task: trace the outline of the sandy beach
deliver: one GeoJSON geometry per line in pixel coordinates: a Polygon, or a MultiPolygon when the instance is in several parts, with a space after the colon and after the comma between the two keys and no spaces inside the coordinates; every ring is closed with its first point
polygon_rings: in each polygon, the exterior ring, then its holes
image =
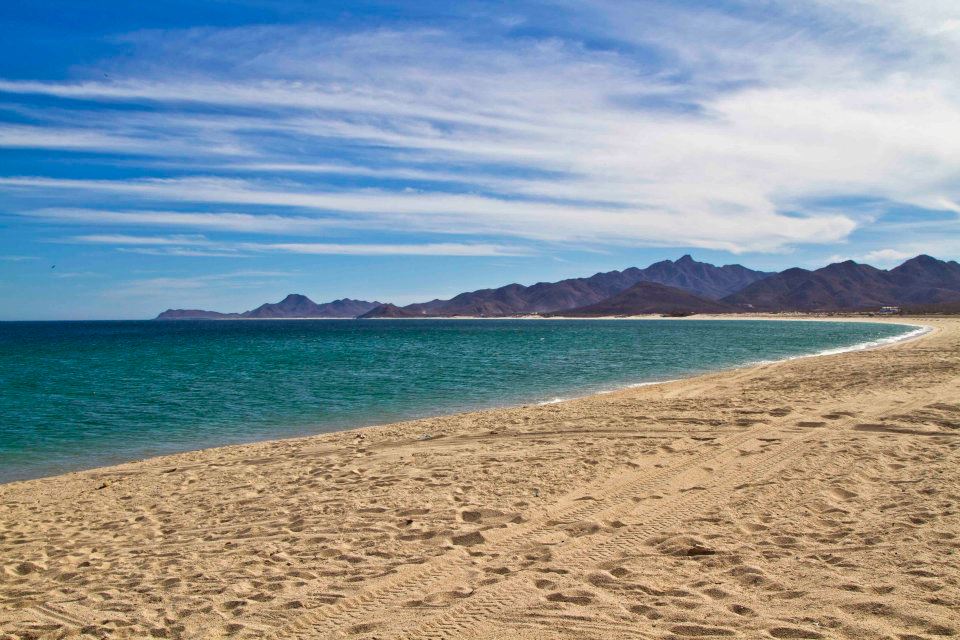
{"type": "Polygon", "coordinates": [[[960,319],[909,320],[934,327],[930,334],[883,348],[770,364],[547,405],[476,412],[312,437],[211,449],[0,486],[0,638],[486,638],[781,638],[922,639],[960,634],[960,319]]]}

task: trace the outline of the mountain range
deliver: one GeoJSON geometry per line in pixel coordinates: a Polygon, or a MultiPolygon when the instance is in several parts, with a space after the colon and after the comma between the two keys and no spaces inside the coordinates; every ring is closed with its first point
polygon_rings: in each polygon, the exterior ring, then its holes
{"type": "Polygon", "coordinates": [[[484,289],[460,294],[448,300],[436,300],[397,308],[392,306],[370,311],[365,317],[422,317],[473,316],[496,317],[527,314],[550,313],[594,305],[620,293],[641,282],[650,282],[672,287],[704,298],[716,299],[733,293],[772,274],[736,265],[717,266],[696,261],[688,254],[676,261],[666,260],[655,263],[644,269],[633,267],[624,270],[599,273],[586,278],[574,278],[551,283],[543,282],[528,286],[513,283],[496,289],[484,289]]]}
{"type": "Polygon", "coordinates": [[[514,283],[502,287],[465,292],[446,300],[437,299],[405,306],[348,299],[319,304],[300,294],[291,294],[278,303],[265,304],[240,314],[188,309],[170,309],[160,314],[157,319],[336,318],[496,317],[541,314],[579,317],[654,314],[686,315],[696,313],[866,310],[893,305],[911,308],[951,309],[960,303],[960,264],[954,261],[945,262],[923,254],[887,271],[848,260],[814,270],[793,268],[777,273],[761,272],[738,265],[713,266],[686,255],[675,261],[665,260],[642,269],[634,267],[555,282],[542,282],[529,286],[514,283]]]}
{"type": "Polygon", "coordinates": [[[594,304],[557,312],[564,317],[613,316],[628,315],[660,314],[681,316],[699,313],[726,313],[738,311],[734,307],[719,301],[705,298],[679,288],[652,282],[639,282],[626,290],[600,302],[594,304]]]}
{"type": "Polygon", "coordinates": [[[290,294],[278,303],[266,303],[254,309],[241,313],[223,313],[211,311],[188,309],[169,309],[161,313],[156,319],[161,320],[202,319],[251,319],[314,318],[354,318],[380,306],[380,302],[369,302],[346,298],[322,304],[317,304],[302,294],[290,294]]]}
{"type": "Polygon", "coordinates": [[[832,264],[814,271],[792,268],[754,283],[731,295],[724,297],[722,301],[741,309],[767,311],[797,311],[865,309],[888,305],[936,304],[960,300],[960,264],[954,261],[946,262],[924,255],[919,255],[890,270],[883,270],[850,260],[832,264]]]}

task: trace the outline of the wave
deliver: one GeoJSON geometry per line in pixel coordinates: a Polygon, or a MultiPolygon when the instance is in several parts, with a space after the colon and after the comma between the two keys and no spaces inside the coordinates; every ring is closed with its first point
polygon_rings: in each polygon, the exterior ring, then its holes
{"type": "Polygon", "coordinates": [[[868,350],[891,344],[916,338],[932,331],[932,327],[927,325],[919,325],[906,324],[898,326],[914,327],[913,330],[902,334],[855,344],[850,346],[827,349],[812,353],[793,356],[772,360],[759,360],[748,363],[743,366],[754,366],[814,357],[834,355],[851,352],[868,350]]]}
{"type": "Polygon", "coordinates": [[[830,349],[824,350],[811,356],[832,355],[854,351],[859,351],[876,348],[884,345],[917,338],[930,332],[933,328],[927,325],[903,325],[901,326],[915,327],[914,330],[897,336],[874,340],[856,344],[849,347],[830,349]]]}
{"type": "MultiPolygon", "coordinates": [[[[915,328],[902,334],[855,344],[850,346],[827,349],[812,353],[785,357],[781,359],[752,361],[737,365],[731,368],[739,368],[772,364],[805,358],[825,356],[872,349],[886,345],[917,338],[930,332],[933,328],[927,325],[904,324],[900,326],[915,328]]],[[[569,398],[557,397],[535,403],[539,406],[555,404],[592,395],[607,394],[628,389],[671,383],[681,379],[669,379],[665,380],[647,381],[621,385],[614,388],[599,390],[586,394],[569,398]]]]}

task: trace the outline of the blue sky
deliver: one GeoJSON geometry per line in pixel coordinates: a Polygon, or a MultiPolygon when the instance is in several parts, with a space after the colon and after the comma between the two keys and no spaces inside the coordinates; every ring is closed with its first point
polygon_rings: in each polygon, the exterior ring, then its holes
{"type": "Polygon", "coordinates": [[[848,257],[886,268],[922,251],[948,260],[960,257],[960,7],[953,1],[877,3],[860,0],[789,2],[361,2],[171,1],[154,3],[7,0],[0,10],[0,319],[145,318],[171,306],[240,311],[296,291],[321,301],[347,296],[406,304],[480,287],[578,276],[692,254],[698,259],[770,269],[811,267],[848,257]]]}

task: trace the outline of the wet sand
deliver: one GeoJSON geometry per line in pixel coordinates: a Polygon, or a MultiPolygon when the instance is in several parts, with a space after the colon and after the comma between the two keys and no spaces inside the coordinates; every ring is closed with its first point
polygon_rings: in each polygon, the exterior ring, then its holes
{"type": "Polygon", "coordinates": [[[215,638],[827,638],[936,638],[960,634],[960,319],[922,319],[935,330],[918,339],[878,349],[771,364],[553,404],[463,414],[327,435],[205,450],[44,479],[0,485],[0,638],[122,637],[215,638]]]}

